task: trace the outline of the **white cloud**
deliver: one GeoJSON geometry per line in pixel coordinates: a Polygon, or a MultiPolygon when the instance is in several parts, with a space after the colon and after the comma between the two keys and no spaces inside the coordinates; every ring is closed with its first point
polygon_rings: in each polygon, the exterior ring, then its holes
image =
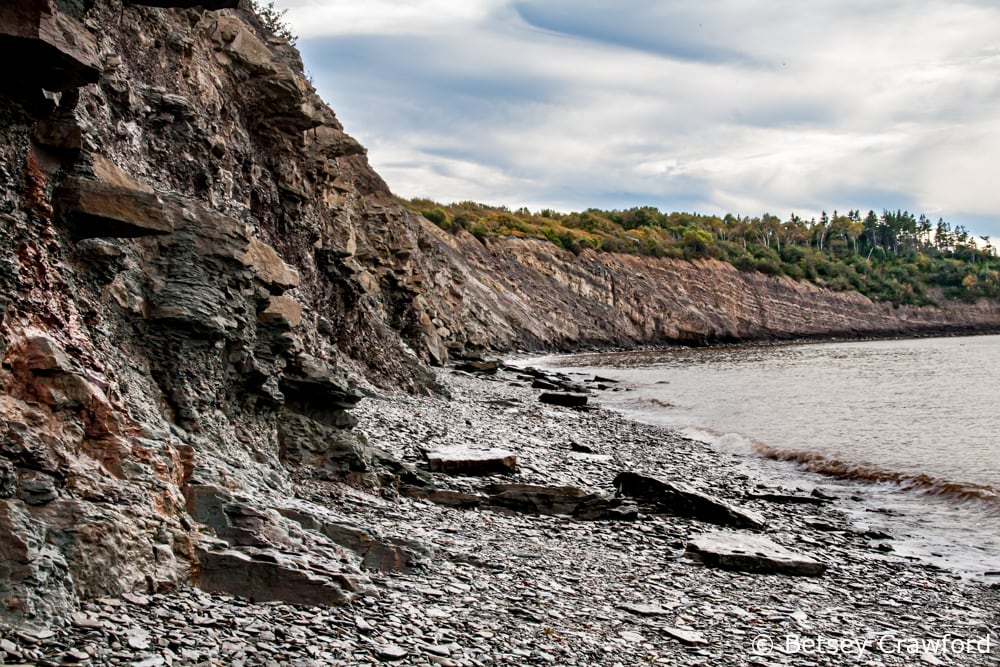
{"type": "Polygon", "coordinates": [[[288,9],[287,20],[294,25],[297,33],[304,38],[325,35],[358,34],[417,34],[432,31],[437,32],[477,22],[487,16],[498,6],[503,5],[502,0],[464,0],[457,2],[446,0],[366,0],[362,2],[350,0],[279,0],[276,4],[288,9]]]}
{"type": "MultiPolygon", "coordinates": [[[[313,38],[302,42],[308,69],[349,130],[367,144],[371,161],[397,193],[446,200],[472,199],[515,206],[573,208],[652,205],[710,212],[817,214],[821,209],[904,207],[961,220],[962,215],[979,220],[1000,208],[1000,191],[989,182],[1000,143],[1000,84],[997,79],[1000,6],[971,0],[817,0],[813,2],[725,0],[711,3],[576,0],[448,2],[433,0],[320,3],[300,0],[288,3],[296,32],[313,38]]],[[[1000,224],[982,232],[1000,235],[1000,224]]]]}

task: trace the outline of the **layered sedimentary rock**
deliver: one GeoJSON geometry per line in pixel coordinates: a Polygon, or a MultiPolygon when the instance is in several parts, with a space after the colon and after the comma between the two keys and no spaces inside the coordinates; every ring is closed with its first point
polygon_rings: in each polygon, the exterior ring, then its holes
{"type": "Polygon", "coordinates": [[[366,590],[365,567],[409,562],[402,545],[345,538],[310,500],[297,498],[296,476],[313,474],[362,486],[384,483],[396,467],[355,433],[351,408],[363,397],[359,387],[430,391],[436,386],[426,364],[487,349],[710,340],[992,327],[1000,323],[996,304],[923,310],[891,309],[854,294],[834,294],[792,281],[736,272],[731,266],[585,253],[577,257],[538,241],[452,236],[403,210],[305,77],[298,53],[231,1],[12,0],[0,8],[0,54],[8,66],[0,92],[0,617],[55,620],[83,598],[132,590],[163,590],[191,583],[265,600],[283,594],[292,601],[337,603],[366,590]]]}

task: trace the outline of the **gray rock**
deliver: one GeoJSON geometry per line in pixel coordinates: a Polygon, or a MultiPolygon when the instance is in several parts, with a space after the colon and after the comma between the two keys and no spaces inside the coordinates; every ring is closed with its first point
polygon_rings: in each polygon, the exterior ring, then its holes
{"type": "Polygon", "coordinates": [[[754,512],[734,507],[718,499],[690,488],[682,483],[670,481],[658,477],[631,472],[622,472],[615,478],[613,483],[619,494],[635,498],[652,504],[660,511],[720,525],[761,530],[766,526],[764,518],[754,512]]]}
{"type": "Polygon", "coordinates": [[[586,405],[588,401],[588,397],[586,394],[562,392],[543,392],[539,397],[539,401],[543,403],[565,407],[582,407],[586,405]]]}
{"type": "Polygon", "coordinates": [[[408,651],[400,646],[393,644],[379,646],[377,649],[377,654],[380,659],[388,661],[396,661],[401,660],[408,655],[408,651]]]}
{"type": "Polygon", "coordinates": [[[686,645],[692,646],[709,644],[702,633],[695,631],[687,630],[674,627],[666,626],[662,628],[664,633],[686,645]]]}
{"type": "Polygon", "coordinates": [[[748,499],[765,501],[780,504],[800,504],[823,505],[829,503],[829,500],[813,495],[807,496],[790,494],[770,493],[751,493],[746,496],[748,499]]]}
{"type": "Polygon", "coordinates": [[[360,587],[359,579],[347,574],[313,569],[276,553],[251,549],[241,550],[230,549],[222,551],[199,550],[200,566],[197,583],[202,589],[212,592],[224,592],[244,597],[256,602],[281,601],[297,604],[316,605],[339,605],[348,603],[360,587]]]}
{"type": "Polygon", "coordinates": [[[72,230],[77,239],[100,237],[134,237],[169,234],[175,230],[174,214],[159,196],[153,193],[121,185],[79,178],[65,180],[56,195],[56,207],[72,230]]]}
{"type": "Polygon", "coordinates": [[[827,569],[826,565],[810,557],[797,553],[761,536],[732,533],[717,532],[697,537],[690,541],[686,547],[685,556],[708,566],[724,569],[767,574],[771,573],[804,576],[821,576],[827,569]]]}

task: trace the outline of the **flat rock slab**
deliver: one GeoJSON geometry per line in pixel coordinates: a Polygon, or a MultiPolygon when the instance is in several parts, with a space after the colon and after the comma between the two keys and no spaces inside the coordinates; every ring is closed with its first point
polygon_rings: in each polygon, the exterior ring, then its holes
{"type": "Polygon", "coordinates": [[[581,407],[586,405],[588,401],[588,395],[577,393],[545,392],[539,396],[539,401],[548,404],[566,407],[581,407]]]}
{"type": "Polygon", "coordinates": [[[496,374],[503,364],[498,360],[485,360],[483,361],[467,361],[456,365],[456,370],[473,373],[477,373],[481,374],[490,375],[496,374]]]}
{"type": "Polygon", "coordinates": [[[702,633],[695,631],[688,630],[672,627],[664,627],[663,632],[684,644],[691,646],[708,644],[708,642],[702,633]]]}
{"type": "Polygon", "coordinates": [[[521,512],[537,514],[554,514],[569,515],[586,520],[615,520],[634,521],[638,515],[637,508],[618,499],[609,498],[601,494],[571,486],[548,486],[525,484],[494,484],[487,489],[490,505],[497,507],[504,507],[521,512]]]}
{"type": "Polygon", "coordinates": [[[781,574],[801,576],[821,576],[826,570],[826,565],[812,558],[786,548],[762,536],[718,532],[700,536],[690,541],[686,547],[685,556],[708,566],[731,570],[768,574],[781,574]]]}
{"type": "Polygon", "coordinates": [[[496,474],[509,474],[515,472],[517,464],[517,456],[509,451],[496,449],[484,450],[476,450],[463,447],[451,447],[431,452],[427,454],[428,465],[431,472],[438,472],[454,475],[478,476],[496,474]]]}
{"type": "Polygon", "coordinates": [[[763,517],[751,511],[734,507],[721,500],[695,490],[681,483],[633,472],[622,472],[614,479],[613,484],[620,494],[652,503],[662,512],[725,526],[761,530],[767,525],[763,517]]]}
{"type": "Polygon", "coordinates": [[[667,615],[672,613],[671,610],[665,608],[657,604],[619,604],[618,608],[640,616],[645,616],[649,617],[667,615]]]}

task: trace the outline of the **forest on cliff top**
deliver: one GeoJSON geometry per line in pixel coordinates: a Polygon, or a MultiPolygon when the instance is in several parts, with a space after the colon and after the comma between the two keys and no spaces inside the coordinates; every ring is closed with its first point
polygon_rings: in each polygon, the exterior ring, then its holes
{"type": "Polygon", "coordinates": [[[862,213],[856,209],[807,220],[793,214],[786,221],[767,213],[756,217],[722,216],[680,212],[665,213],[650,205],[622,210],[588,209],[582,212],[563,213],[545,209],[534,213],[523,207],[515,210],[467,201],[445,205],[428,199],[399,199],[403,205],[449,232],[467,231],[480,239],[504,235],[548,240],[559,247],[577,253],[588,248],[598,251],[690,259],[710,257],[729,262],[739,269],[806,280],[835,291],[856,290],[873,300],[910,305],[928,305],[951,299],[972,300],[1000,297],[1000,261],[989,236],[974,236],[966,227],[900,210],[862,213]]]}

